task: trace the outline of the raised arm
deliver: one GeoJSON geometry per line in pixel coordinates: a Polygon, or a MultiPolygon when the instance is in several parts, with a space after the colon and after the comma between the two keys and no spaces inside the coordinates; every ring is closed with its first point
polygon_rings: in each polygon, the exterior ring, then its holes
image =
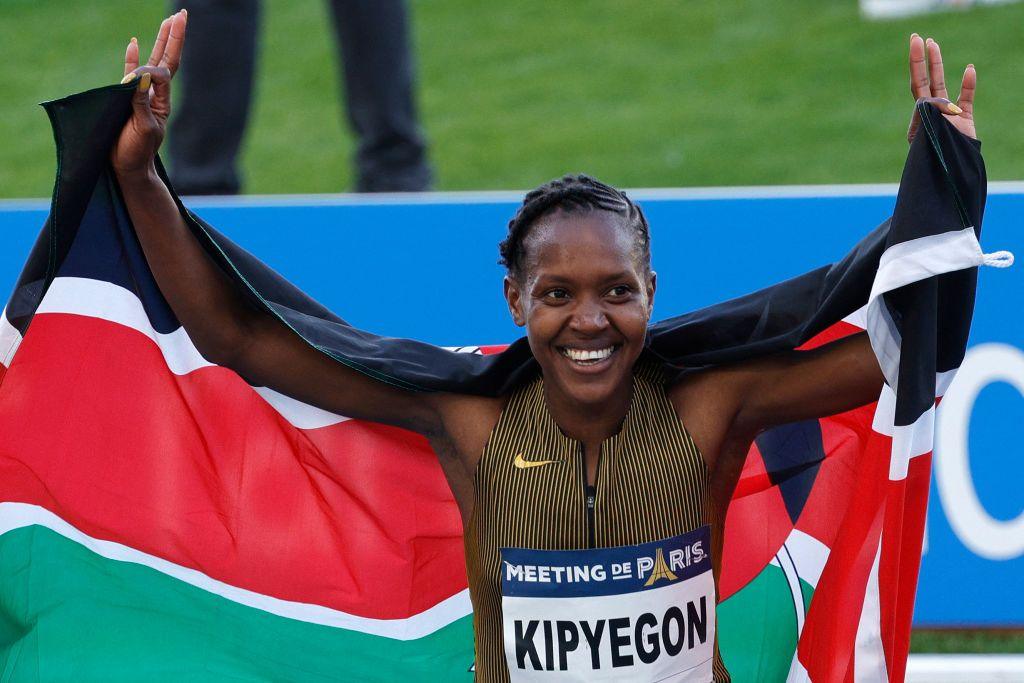
{"type": "MultiPolygon", "coordinates": [[[[843,412],[878,398],[883,378],[866,334],[861,333],[808,352],[796,352],[765,360],[750,367],[754,372],[737,406],[737,424],[741,429],[758,430],[778,424],[843,412]]],[[[976,138],[973,105],[977,80],[975,66],[969,65],[965,68],[956,105],[950,101],[945,81],[941,50],[936,40],[923,38],[916,33],[911,36],[909,50],[910,90],[916,101],[928,101],[939,109],[950,123],[966,136],[976,138]]],[[[912,141],[920,126],[920,116],[915,106],[907,138],[912,141]]]]}
{"type": "Polygon", "coordinates": [[[738,398],[735,427],[751,434],[776,425],[841,413],[878,400],[884,379],[866,333],[861,332],[809,351],[789,352],[744,365],[737,369],[737,379],[744,387],[738,398]]]}
{"type": "Polygon", "coordinates": [[[179,63],[187,19],[184,10],[162,22],[149,62],[139,67],[139,44],[132,38],[125,55],[125,81],[138,82],[132,114],[111,153],[111,160],[130,216],[149,265],[161,291],[202,355],[212,362],[231,368],[255,384],[267,386],[303,401],[346,416],[368,419],[434,435],[442,428],[437,395],[409,392],[374,380],[335,361],[315,349],[271,315],[254,308],[202,248],[189,229],[155,167],[155,155],[162,140],[170,108],[170,84],[179,63]]]}
{"type": "MultiPolygon", "coordinates": [[[[883,377],[866,334],[860,333],[807,352],[791,352],[695,374],[672,389],[674,403],[712,467],[718,464],[719,454],[736,460],[744,458],[750,442],[759,431],[780,424],[836,414],[876,400],[883,382],[883,377]]],[[[948,121],[967,137],[976,138],[973,108],[977,76],[974,65],[966,66],[956,104],[950,101],[945,82],[941,51],[936,41],[912,34],[909,46],[910,92],[915,101],[926,101],[939,109],[948,121]]],[[[919,130],[920,118],[916,105],[907,137],[911,142],[919,130]]],[[[727,471],[736,476],[741,462],[724,463],[727,471]]]]}
{"type": "Polygon", "coordinates": [[[673,402],[713,470],[721,456],[745,456],[749,444],[758,433],[772,426],[841,413],[877,400],[883,383],[883,376],[871,347],[866,333],[857,333],[809,351],[791,351],[698,373],[675,386],[672,391],[673,402]]]}

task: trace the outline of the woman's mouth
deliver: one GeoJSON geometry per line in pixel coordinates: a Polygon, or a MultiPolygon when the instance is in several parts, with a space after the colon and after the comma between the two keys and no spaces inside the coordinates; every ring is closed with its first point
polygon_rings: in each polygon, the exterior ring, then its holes
{"type": "Polygon", "coordinates": [[[599,365],[608,360],[617,350],[618,346],[608,346],[608,347],[597,349],[584,349],[569,347],[560,347],[559,349],[562,355],[569,359],[575,365],[581,367],[591,367],[599,365]]]}

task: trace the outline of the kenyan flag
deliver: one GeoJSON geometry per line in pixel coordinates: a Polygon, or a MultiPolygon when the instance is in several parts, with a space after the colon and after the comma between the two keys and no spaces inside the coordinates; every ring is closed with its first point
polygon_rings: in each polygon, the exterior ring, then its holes
{"type": "Polygon", "coordinates": [[[89,92],[47,106],[57,137],[61,176],[51,215],[0,324],[0,681],[271,680],[472,680],[473,638],[458,511],[432,452],[423,438],[397,429],[346,419],[246,382],[235,373],[207,362],[196,350],[155,286],[101,154],[83,154],[83,142],[106,149],[120,119],[112,111],[131,92],[118,88],[89,92]]]}

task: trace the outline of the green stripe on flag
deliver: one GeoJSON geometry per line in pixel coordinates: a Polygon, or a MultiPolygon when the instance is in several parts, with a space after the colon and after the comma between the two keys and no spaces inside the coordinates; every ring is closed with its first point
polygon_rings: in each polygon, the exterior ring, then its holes
{"type": "Polygon", "coordinates": [[[289,619],[238,604],[140,565],[106,559],[45,527],[29,526],[0,535],[0,683],[46,680],[105,681],[214,680],[254,681],[277,680],[314,681],[339,680],[383,681],[472,680],[472,621],[469,615],[419,640],[401,641],[289,619]]]}

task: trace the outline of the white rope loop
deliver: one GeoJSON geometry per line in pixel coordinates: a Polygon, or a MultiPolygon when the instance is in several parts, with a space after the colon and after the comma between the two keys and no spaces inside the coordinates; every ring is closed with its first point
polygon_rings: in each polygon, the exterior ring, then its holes
{"type": "Polygon", "coordinates": [[[1011,251],[1001,250],[987,254],[983,254],[983,258],[982,265],[998,268],[1007,268],[1013,265],[1015,258],[1011,251]]]}

